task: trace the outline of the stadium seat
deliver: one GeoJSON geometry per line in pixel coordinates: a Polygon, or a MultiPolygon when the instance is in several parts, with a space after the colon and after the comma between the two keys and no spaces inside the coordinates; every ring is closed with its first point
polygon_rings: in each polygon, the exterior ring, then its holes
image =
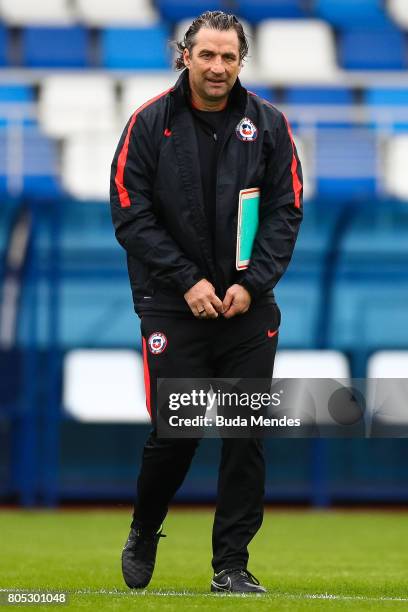
{"type": "Polygon", "coordinates": [[[405,69],[407,65],[406,54],[406,44],[403,33],[395,27],[389,25],[385,28],[363,28],[359,29],[355,28],[340,33],[339,38],[339,53],[340,63],[345,69],[352,70],[400,70],[405,69]]]}
{"type": "Polygon", "coordinates": [[[364,101],[368,108],[368,113],[377,128],[381,127],[387,131],[408,131],[408,89],[401,87],[396,88],[384,87],[369,87],[364,90],[364,101]]]}
{"type": "Polygon", "coordinates": [[[328,105],[349,105],[353,104],[353,92],[350,88],[344,87],[290,87],[285,91],[284,98],[284,103],[292,105],[315,105],[319,106],[328,105]]]}
{"type": "Polygon", "coordinates": [[[144,384],[142,356],[135,351],[127,350],[77,349],[67,353],[64,359],[63,370],[63,405],[67,414],[78,421],[85,422],[149,422],[149,416],[146,407],[144,384]]]}
{"type": "Polygon", "coordinates": [[[35,0],[35,2],[28,0],[0,0],[0,17],[8,24],[14,26],[34,25],[34,24],[43,26],[50,25],[68,25],[74,22],[74,17],[69,0],[35,0]]]}
{"type": "Polygon", "coordinates": [[[317,180],[317,191],[320,196],[329,196],[336,199],[350,198],[367,196],[372,197],[376,195],[377,189],[377,144],[375,132],[369,129],[361,128],[327,128],[318,129],[315,145],[316,154],[315,161],[315,169],[317,180]]]}
{"type": "Polygon", "coordinates": [[[0,127],[9,123],[21,123],[26,124],[31,123],[35,123],[36,117],[34,109],[35,99],[34,90],[32,86],[13,83],[2,83],[0,86],[0,127]]]}
{"type": "Polygon", "coordinates": [[[407,373],[408,369],[408,349],[399,351],[379,351],[370,356],[367,366],[367,402],[370,412],[369,416],[370,422],[370,432],[373,437],[407,437],[408,413],[406,402],[408,387],[407,373]]]}
{"type": "Polygon", "coordinates": [[[306,16],[305,5],[301,0],[237,0],[234,7],[234,11],[238,16],[246,19],[251,22],[256,23],[266,19],[277,18],[300,18],[306,16]]]}
{"type": "Polygon", "coordinates": [[[157,12],[154,9],[151,0],[116,0],[113,2],[102,2],[99,0],[75,0],[75,12],[78,19],[87,25],[93,27],[107,27],[117,25],[125,27],[140,25],[152,25],[157,22],[158,18],[157,12]]]}
{"type": "Polygon", "coordinates": [[[385,152],[384,167],[384,185],[386,192],[390,195],[403,200],[408,200],[408,175],[407,171],[408,163],[408,134],[402,134],[391,137],[388,142],[385,152]]]}
{"type": "Polygon", "coordinates": [[[156,75],[150,74],[134,76],[124,80],[122,83],[121,106],[121,111],[123,127],[125,123],[134,112],[138,108],[147,101],[153,98],[172,87],[176,82],[178,75],[174,72],[169,71],[167,72],[161,72],[156,75]]]}
{"type": "Polygon", "coordinates": [[[107,75],[91,75],[57,75],[46,77],[42,82],[39,95],[39,121],[46,133],[55,137],[62,137],[74,133],[92,130],[97,131],[114,129],[116,120],[115,103],[115,91],[114,82],[107,75]]]}
{"type": "Polygon", "coordinates": [[[62,184],[69,195],[79,200],[109,200],[109,184],[111,163],[120,137],[116,132],[112,134],[84,133],[73,135],[65,139],[63,143],[61,165],[62,184]]]}
{"type": "Polygon", "coordinates": [[[19,141],[19,148],[16,149],[16,142],[11,139],[7,129],[0,129],[0,193],[15,196],[20,196],[49,198],[61,196],[61,191],[59,181],[58,157],[56,143],[44,136],[36,125],[22,126],[19,141]],[[10,158],[14,163],[10,165],[10,158]]]}
{"type": "MultiPolygon", "coordinates": [[[[332,324],[328,341],[332,347],[341,350],[351,350],[362,355],[365,359],[368,352],[383,349],[402,349],[408,347],[408,280],[406,271],[408,266],[408,208],[405,201],[386,200],[379,203],[372,199],[365,206],[361,203],[355,206],[353,222],[344,238],[334,279],[333,294],[332,324]]],[[[364,376],[366,372],[360,369],[358,375],[364,376]]],[[[397,170],[394,166],[393,172],[397,175],[397,170]]]]}
{"type": "Polygon", "coordinates": [[[221,10],[225,9],[223,0],[156,0],[156,5],[163,19],[171,23],[180,21],[193,15],[197,16],[203,12],[209,10],[221,10]]]}
{"type": "Polygon", "coordinates": [[[408,366],[408,350],[402,350],[400,351],[379,351],[375,353],[369,358],[367,366],[367,378],[407,378],[408,366]]]}
{"type": "Polygon", "coordinates": [[[102,30],[101,35],[101,66],[111,69],[167,69],[169,66],[169,51],[167,48],[169,32],[165,24],[152,27],[136,28],[111,28],[102,30]]]}
{"type": "Polygon", "coordinates": [[[322,21],[312,20],[268,20],[259,24],[257,42],[257,53],[260,75],[272,83],[288,84],[309,82],[318,83],[334,81],[337,73],[335,44],[334,37],[328,25],[322,21]]]}
{"type": "Polygon", "coordinates": [[[383,0],[314,0],[313,10],[316,15],[335,26],[342,28],[349,28],[361,26],[382,26],[387,23],[388,19],[383,7],[383,0]]]}
{"type": "Polygon", "coordinates": [[[408,6],[406,0],[387,0],[387,10],[390,16],[397,25],[406,30],[408,29],[408,6]]]}
{"type": "Polygon", "coordinates": [[[27,27],[22,32],[22,59],[23,65],[33,68],[83,68],[89,65],[89,38],[88,31],[81,27],[77,26],[75,27],[27,27]]]}
{"type": "Polygon", "coordinates": [[[325,378],[348,379],[350,376],[349,364],[346,355],[338,351],[324,350],[278,350],[276,356],[274,370],[274,378],[325,378]]]}
{"type": "Polygon", "coordinates": [[[8,30],[0,24],[0,66],[6,66],[9,62],[9,43],[10,45],[8,30]]]}

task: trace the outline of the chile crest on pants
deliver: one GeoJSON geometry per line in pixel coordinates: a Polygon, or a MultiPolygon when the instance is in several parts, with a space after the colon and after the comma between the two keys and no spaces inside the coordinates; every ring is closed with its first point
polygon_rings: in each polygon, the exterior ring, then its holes
{"type": "Polygon", "coordinates": [[[165,349],[167,345],[167,339],[164,333],[160,332],[153,332],[148,339],[148,343],[149,349],[152,354],[157,354],[162,353],[165,349]]]}
{"type": "Polygon", "coordinates": [[[257,127],[255,125],[248,117],[244,117],[236,126],[236,134],[239,139],[243,141],[253,141],[257,139],[258,133],[257,127]]]}

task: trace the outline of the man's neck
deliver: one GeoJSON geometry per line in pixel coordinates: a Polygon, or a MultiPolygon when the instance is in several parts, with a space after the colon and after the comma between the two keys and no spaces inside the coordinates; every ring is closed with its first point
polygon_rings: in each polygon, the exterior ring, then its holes
{"type": "Polygon", "coordinates": [[[226,108],[228,100],[228,96],[220,101],[205,101],[198,97],[191,89],[191,103],[193,107],[198,110],[210,112],[222,111],[226,108]]]}

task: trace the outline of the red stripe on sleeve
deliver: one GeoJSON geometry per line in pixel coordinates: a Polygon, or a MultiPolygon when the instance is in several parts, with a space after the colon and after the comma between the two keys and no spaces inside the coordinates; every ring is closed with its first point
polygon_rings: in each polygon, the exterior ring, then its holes
{"type": "Polygon", "coordinates": [[[290,125],[285,115],[283,115],[286,123],[292,147],[292,158],[291,169],[293,188],[294,193],[295,197],[295,207],[300,209],[300,195],[302,188],[302,184],[299,177],[297,173],[297,160],[295,154],[295,146],[291,129],[290,125]]]}
{"type": "Polygon", "coordinates": [[[146,406],[151,419],[151,401],[150,378],[150,373],[148,363],[147,354],[146,339],[142,336],[142,349],[143,359],[144,379],[146,399],[146,406]]]}
{"type": "Polygon", "coordinates": [[[132,116],[123,145],[118,157],[117,169],[115,177],[115,183],[118,191],[121,208],[128,207],[131,205],[129,194],[124,184],[124,175],[128,154],[130,138],[131,133],[137,119],[138,114],[144,109],[171,91],[173,88],[169,89],[148,101],[138,108],[132,116]]]}

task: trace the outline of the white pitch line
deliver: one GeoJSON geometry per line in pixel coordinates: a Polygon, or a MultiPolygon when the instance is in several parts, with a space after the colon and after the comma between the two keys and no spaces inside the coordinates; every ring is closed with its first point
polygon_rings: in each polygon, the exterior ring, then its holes
{"type": "MultiPolygon", "coordinates": [[[[149,596],[170,597],[182,597],[186,596],[193,597],[231,597],[231,595],[241,597],[252,597],[254,594],[206,593],[201,593],[185,591],[147,591],[149,590],[135,591],[108,590],[104,589],[94,590],[90,589],[68,590],[45,589],[40,592],[64,592],[70,595],[97,595],[141,597],[149,596]]],[[[310,594],[308,593],[301,594],[281,593],[271,591],[265,594],[268,599],[293,599],[297,600],[308,599],[351,601],[361,601],[380,602],[384,601],[399,602],[408,602],[408,598],[398,597],[389,597],[385,596],[381,597],[351,596],[323,593],[310,594]]],[[[35,592],[39,592],[39,589],[22,589],[0,588],[0,592],[11,592],[16,593],[35,592]]],[[[265,595],[259,594],[255,594],[262,597],[265,595]]]]}

